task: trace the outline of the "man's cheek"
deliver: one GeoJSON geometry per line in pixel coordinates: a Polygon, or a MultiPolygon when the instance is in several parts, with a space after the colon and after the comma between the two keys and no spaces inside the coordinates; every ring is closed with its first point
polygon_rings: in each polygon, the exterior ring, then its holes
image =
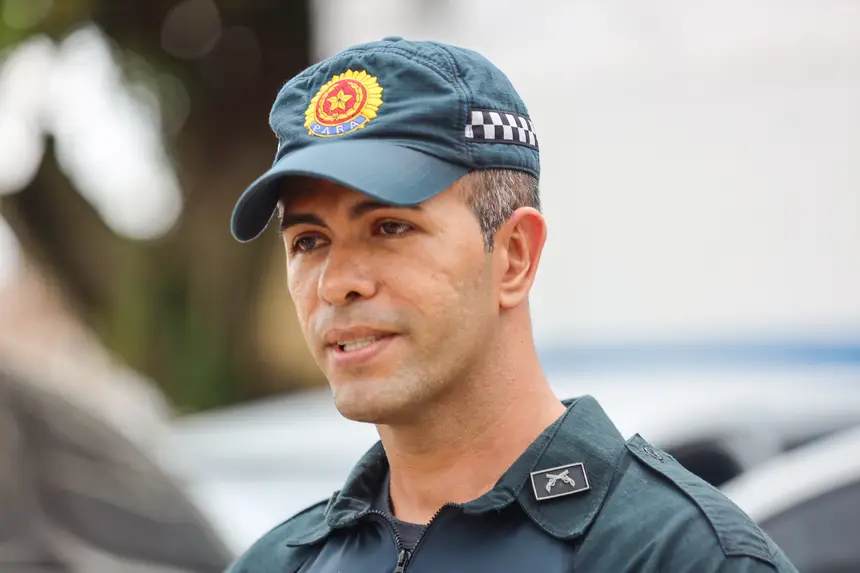
{"type": "Polygon", "coordinates": [[[309,297],[314,294],[313,282],[309,276],[299,268],[298,263],[290,263],[287,267],[287,285],[289,294],[297,307],[309,297]]]}
{"type": "Polygon", "coordinates": [[[308,331],[309,315],[313,305],[313,301],[308,297],[314,293],[308,290],[307,284],[292,280],[288,280],[288,291],[297,315],[298,321],[304,334],[307,338],[308,331]]]}

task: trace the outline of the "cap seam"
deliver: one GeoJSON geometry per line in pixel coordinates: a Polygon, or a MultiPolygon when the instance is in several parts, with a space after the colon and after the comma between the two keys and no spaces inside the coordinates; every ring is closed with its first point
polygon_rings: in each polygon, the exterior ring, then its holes
{"type": "Polygon", "coordinates": [[[404,139],[390,139],[391,142],[398,146],[423,153],[441,161],[443,161],[449,164],[467,167],[470,169],[474,169],[474,165],[470,162],[461,161],[441,156],[434,152],[418,146],[416,146],[414,140],[404,139]]]}
{"type": "MultiPolygon", "coordinates": [[[[280,135],[273,124],[271,120],[274,113],[270,112],[270,119],[269,123],[270,128],[275,135],[277,140],[277,146],[272,165],[273,166],[277,163],[280,158],[281,144],[286,142],[282,140],[280,135]]],[[[305,92],[308,97],[311,93],[311,83],[304,72],[294,78],[295,83],[292,85],[297,88],[303,83],[305,86],[305,92]]],[[[278,102],[290,84],[290,82],[286,82],[278,92],[275,102],[278,102]]],[[[286,148],[286,144],[282,147],[286,148]]]]}
{"type": "Polygon", "coordinates": [[[432,61],[422,56],[395,46],[376,46],[372,48],[358,47],[348,49],[338,55],[341,56],[357,52],[367,53],[394,52],[412,61],[416,61],[422,65],[431,69],[449,82],[456,78],[446,72],[446,70],[432,61]]]}
{"type": "Polygon", "coordinates": [[[465,139],[465,131],[467,116],[472,103],[468,86],[462,76],[462,70],[453,55],[444,45],[437,43],[433,43],[448,59],[453,68],[456,87],[463,97],[461,101],[461,109],[458,115],[458,125],[456,126],[462,138],[461,144],[461,148],[465,153],[468,159],[468,164],[474,167],[474,160],[472,155],[472,151],[465,139]]]}
{"type": "Polygon", "coordinates": [[[531,175],[539,180],[539,176],[535,170],[524,166],[510,166],[512,165],[494,162],[479,166],[473,166],[473,170],[480,170],[500,169],[514,171],[520,171],[531,175]]]}
{"type": "MultiPolygon", "coordinates": [[[[450,74],[442,67],[430,60],[422,56],[395,46],[377,46],[370,48],[359,46],[346,49],[338,54],[338,57],[351,54],[358,52],[363,53],[369,53],[392,52],[410,60],[415,61],[441,76],[449,83],[455,83],[457,79],[455,74],[450,74]]],[[[313,82],[309,80],[318,74],[322,65],[330,61],[331,58],[326,58],[306,69],[293,79],[297,81],[302,80],[306,82],[310,93],[313,82]]],[[[290,82],[288,82],[278,91],[278,98],[286,90],[290,82]]]]}
{"type": "Polygon", "coordinates": [[[485,106],[483,107],[470,107],[470,111],[481,111],[501,113],[506,113],[518,115],[523,117],[531,121],[531,116],[527,113],[521,113],[517,111],[511,110],[506,110],[490,108],[485,106]]]}

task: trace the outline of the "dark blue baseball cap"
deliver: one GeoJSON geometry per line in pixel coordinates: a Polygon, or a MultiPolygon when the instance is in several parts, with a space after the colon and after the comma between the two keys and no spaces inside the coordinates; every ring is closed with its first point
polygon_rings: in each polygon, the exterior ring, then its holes
{"type": "Polygon", "coordinates": [[[525,105],[506,75],[482,55],[467,49],[434,42],[414,42],[395,37],[352,47],[305,70],[284,85],[273,104],[269,120],[279,142],[273,166],[243,193],[234,208],[231,225],[233,236],[240,242],[251,241],[264,231],[276,208],[281,193],[289,190],[289,177],[304,176],[332,181],[393,205],[416,205],[442,192],[470,171],[492,168],[522,171],[539,179],[540,169],[537,136],[525,105]]]}

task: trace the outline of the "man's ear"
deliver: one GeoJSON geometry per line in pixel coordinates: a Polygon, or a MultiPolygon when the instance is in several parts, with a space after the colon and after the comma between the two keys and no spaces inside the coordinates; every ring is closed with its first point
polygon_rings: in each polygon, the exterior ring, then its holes
{"type": "Polygon", "coordinates": [[[510,309],[526,301],[535,277],[547,234],[546,220],[540,212],[530,207],[523,207],[516,210],[494,236],[494,252],[500,273],[499,303],[502,308],[510,309]]]}

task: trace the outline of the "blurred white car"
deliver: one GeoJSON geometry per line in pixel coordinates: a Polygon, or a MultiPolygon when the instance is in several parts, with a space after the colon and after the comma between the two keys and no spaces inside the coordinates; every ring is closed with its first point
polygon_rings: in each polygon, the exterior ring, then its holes
{"type": "Polygon", "coordinates": [[[723,490],[732,500],[749,514],[783,549],[798,569],[806,573],[855,573],[860,571],[860,425],[805,446],[769,461],[726,484],[723,490]]]}
{"type": "MultiPolygon", "coordinates": [[[[860,396],[857,370],[794,369],[790,372],[720,373],[667,373],[644,375],[556,378],[552,386],[561,398],[590,394],[600,402],[626,438],[636,433],[666,450],[698,475],[718,486],[761,463],[805,443],[860,422],[860,396]]],[[[242,551],[265,532],[304,507],[329,496],[340,487],[355,462],[378,438],[374,426],[344,420],[334,407],[329,392],[322,390],[281,397],[219,411],[189,416],[174,423],[172,436],[162,451],[162,463],[184,479],[189,493],[236,552],[242,551]]]]}

